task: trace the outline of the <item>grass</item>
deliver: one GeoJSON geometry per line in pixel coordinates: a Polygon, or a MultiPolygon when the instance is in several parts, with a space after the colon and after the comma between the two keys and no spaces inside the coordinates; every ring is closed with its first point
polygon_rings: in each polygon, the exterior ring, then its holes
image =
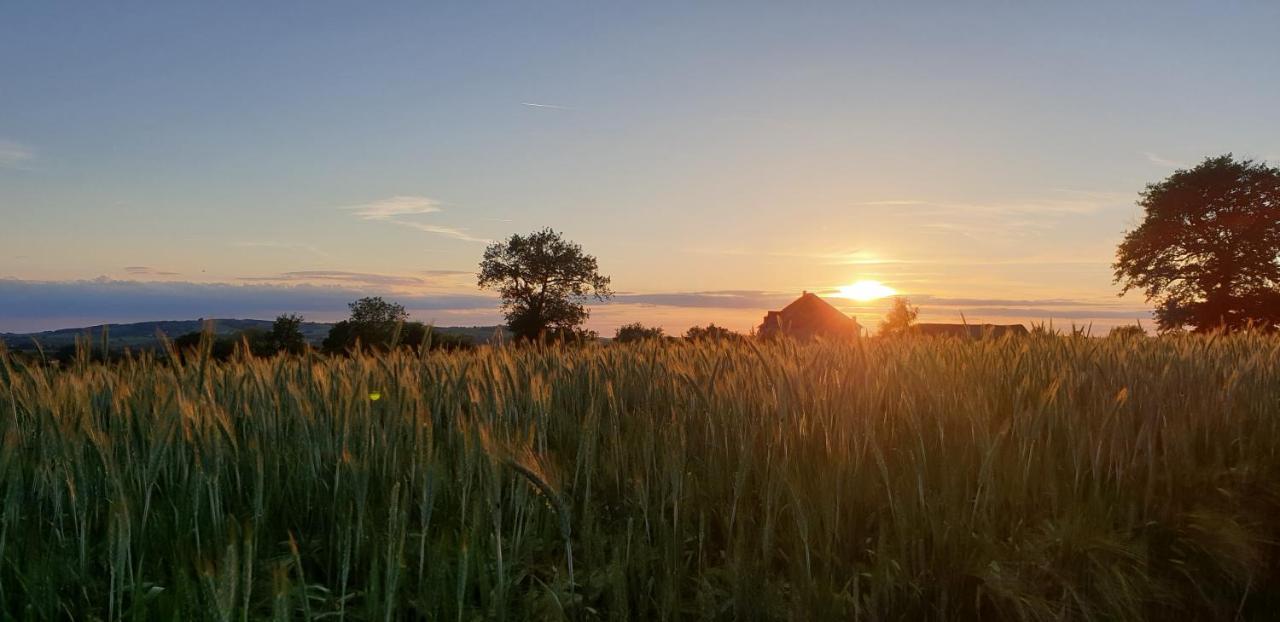
{"type": "Polygon", "coordinates": [[[1280,599],[1280,336],[1241,334],[1143,339],[866,340],[851,344],[655,343],[558,349],[483,348],[470,353],[184,361],[143,356],[107,366],[82,359],[61,371],[0,355],[0,612],[18,619],[497,619],[1053,619],[1266,618],[1280,599]]]}

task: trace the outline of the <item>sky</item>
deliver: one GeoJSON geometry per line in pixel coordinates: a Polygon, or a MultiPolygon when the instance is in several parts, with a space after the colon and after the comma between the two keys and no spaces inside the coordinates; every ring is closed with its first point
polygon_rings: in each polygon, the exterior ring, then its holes
{"type": "Polygon", "coordinates": [[[919,304],[922,320],[1107,326],[1150,320],[1140,292],[1119,297],[1110,266],[1118,242],[1142,217],[1135,202],[1144,186],[1209,156],[1227,153],[1280,163],[1280,4],[1272,2],[1032,3],[755,3],[387,2],[67,3],[5,2],[0,10],[0,331],[29,331],[103,323],[203,317],[261,317],[296,311],[316,320],[341,319],[350,300],[372,293],[405,303],[415,319],[447,326],[500,322],[497,299],[474,284],[485,243],[551,226],[595,256],[619,295],[594,306],[588,326],[609,335],[621,323],[638,321],[674,332],[709,322],[745,331],[804,291],[817,292],[873,327],[888,303],[834,298],[840,285],[878,280],[919,304]]]}

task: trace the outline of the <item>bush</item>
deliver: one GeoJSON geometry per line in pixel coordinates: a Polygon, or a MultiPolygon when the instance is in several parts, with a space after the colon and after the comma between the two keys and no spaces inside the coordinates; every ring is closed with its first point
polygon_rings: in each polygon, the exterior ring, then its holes
{"type": "Polygon", "coordinates": [[[684,338],[691,341],[718,341],[739,339],[741,335],[729,329],[718,326],[713,323],[704,327],[694,326],[689,328],[685,333],[684,338]]]}

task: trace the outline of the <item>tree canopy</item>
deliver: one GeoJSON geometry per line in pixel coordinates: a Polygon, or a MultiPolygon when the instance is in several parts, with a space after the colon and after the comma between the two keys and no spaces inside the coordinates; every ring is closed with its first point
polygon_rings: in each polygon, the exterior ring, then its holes
{"type": "Polygon", "coordinates": [[[890,336],[905,334],[912,330],[918,316],[919,309],[909,303],[908,299],[904,297],[895,297],[889,311],[885,316],[879,328],[879,335],[890,336]]]}
{"type": "Polygon", "coordinates": [[[1138,203],[1146,212],[1140,226],[1128,232],[1119,247],[1114,268],[1116,282],[1122,285],[1121,295],[1132,289],[1144,290],[1147,300],[1156,302],[1155,319],[1161,332],[1191,327],[1200,332],[1217,328],[1235,329],[1250,325],[1268,327],[1280,325],[1280,169],[1247,159],[1238,161],[1229,154],[1207,159],[1192,169],[1178,170],[1165,180],[1147,186],[1138,203]]]}
{"type": "Polygon", "coordinates": [[[526,236],[512,235],[509,239],[488,245],[480,265],[478,283],[481,288],[497,290],[502,299],[502,306],[509,328],[517,339],[534,339],[546,336],[574,336],[589,314],[583,303],[591,296],[602,301],[612,296],[609,277],[599,274],[596,257],[584,253],[580,245],[563,239],[561,235],[549,227],[526,236]]]}
{"type": "Polygon", "coordinates": [[[684,339],[692,341],[714,341],[736,339],[741,337],[741,335],[727,328],[715,325],[714,322],[704,327],[698,326],[692,326],[684,333],[684,339]]]}
{"type": "Polygon", "coordinates": [[[664,336],[664,330],[660,327],[647,327],[639,322],[634,322],[618,327],[615,334],[614,341],[620,343],[627,343],[643,341],[651,339],[662,339],[664,336]]]}
{"type": "Polygon", "coordinates": [[[283,351],[295,354],[307,351],[308,345],[306,338],[300,329],[305,318],[295,314],[279,315],[274,322],[268,336],[269,348],[274,352],[283,351]]]}
{"type": "Polygon", "coordinates": [[[388,348],[396,341],[403,343],[413,343],[412,338],[425,335],[425,327],[418,331],[418,326],[406,325],[408,313],[402,305],[386,301],[379,297],[365,297],[348,304],[351,313],[349,319],[335,323],[322,345],[323,351],[330,353],[344,352],[359,343],[362,348],[388,348]]]}

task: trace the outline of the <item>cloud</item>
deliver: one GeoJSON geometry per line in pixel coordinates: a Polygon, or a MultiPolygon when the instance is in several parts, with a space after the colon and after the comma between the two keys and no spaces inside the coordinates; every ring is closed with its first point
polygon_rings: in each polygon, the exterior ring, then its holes
{"type": "Polygon", "coordinates": [[[1189,166],[1185,163],[1165,158],[1150,152],[1142,152],[1142,155],[1150,162],[1162,166],[1174,168],[1186,168],[1189,166]]]}
{"type": "MultiPolygon", "coordinates": [[[[30,281],[0,278],[0,332],[19,332],[137,321],[208,317],[268,319],[282,313],[299,313],[318,321],[342,319],[347,314],[347,303],[364,296],[379,294],[406,306],[416,319],[458,323],[495,322],[500,301],[494,296],[468,293],[407,294],[391,291],[399,279],[414,278],[319,270],[284,274],[283,282],[209,283],[99,279],[71,281],[30,281]],[[313,284],[307,280],[333,281],[329,284],[313,284]]],[[[686,292],[620,293],[606,304],[592,304],[604,317],[643,322],[676,313],[699,323],[734,319],[745,326],[769,310],[779,309],[795,299],[798,293],[755,290],[718,290],[686,292]]],[[[1096,321],[1145,319],[1151,316],[1148,308],[1088,300],[1038,299],[948,298],[913,293],[911,300],[921,306],[924,314],[939,321],[959,321],[960,311],[972,321],[1000,317],[1096,321]]],[[[886,301],[862,303],[831,297],[831,303],[870,324],[883,314],[886,301]]],[[[460,275],[463,271],[424,271],[460,275]]]]}
{"type": "Polygon", "coordinates": [[[276,249],[294,251],[304,251],[321,256],[329,256],[329,254],[310,244],[286,242],[267,240],[265,241],[243,241],[230,243],[232,246],[244,248],[257,248],[276,249]]]}
{"type": "Polygon", "coordinates": [[[1133,198],[1127,193],[1070,191],[1073,196],[1065,198],[1057,198],[1021,200],[1005,200],[985,202],[970,202],[908,198],[868,201],[858,204],[867,207],[888,207],[921,209],[938,214],[948,214],[961,213],[1002,217],[1015,214],[1034,215],[1075,215],[1096,213],[1111,208],[1129,206],[1133,198]]]}
{"type": "Polygon", "coordinates": [[[1041,235],[1057,226],[1064,219],[1126,208],[1132,205],[1133,197],[1130,193],[1054,189],[1049,196],[1026,199],[982,201],[959,201],[925,198],[894,198],[862,202],[857,204],[865,208],[912,212],[912,216],[922,229],[979,240],[1004,239],[1041,235]]]}
{"type": "Polygon", "coordinates": [[[140,276],[176,276],[180,274],[176,272],[163,271],[147,266],[129,266],[124,268],[124,272],[131,275],[140,276]]]}
{"type": "Polygon", "coordinates": [[[918,304],[928,304],[964,307],[989,306],[1002,306],[1007,305],[1033,307],[1115,307],[1116,305],[1092,301],[1065,299],[1058,298],[1033,300],[1027,299],[960,298],[939,297],[925,294],[910,296],[912,302],[918,304]]]}
{"type": "Polygon", "coordinates": [[[390,220],[398,216],[434,213],[442,211],[438,202],[431,198],[419,196],[395,196],[388,198],[359,205],[349,206],[345,208],[353,211],[358,217],[368,220],[390,220]]]}
{"type": "Polygon", "coordinates": [[[712,291],[658,293],[618,293],[608,304],[628,304],[682,307],[738,309],[772,309],[788,303],[797,296],[793,293],[787,293],[750,290],[720,290],[712,291]]]}
{"type": "Polygon", "coordinates": [[[409,295],[342,284],[320,285],[302,283],[284,284],[250,283],[246,284],[116,280],[103,277],[91,280],[61,281],[32,281],[0,278],[0,332],[32,331],[112,323],[205,317],[270,319],[281,313],[301,313],[313,320],[336,320],[346,316],[348,303],[363,296],[382,295],[406,306],[415,318],[429,320],[438,314],[472,317],[491,317],[498,307],[497,299],[491,296],[455,293],[409,295]]]}
{"type": "MultiPolygon", "coordinates": [[[[742,308],[775,309],[791,302],[798,296],[798,292],[783,292],[756,290],[719,290],[706,291],[663,293],[634,293],[626,292],[615,295],[610,304],[631,304],[709,308],[742,308]]],[[[1146,313],[1145,308],[1088,300],[1058,298],[1046,299],[957,298],[935,296],[927,294],[908,294],[911,301],[922,306],[966,308],[1027,307],[1065,312],[1071,309],[1104,311],[1130,315],[1146,313]]],[[[829,301],[839,307],[883,307],[888,302],[860,303],[830,295],[829,301]]],[[[818,294],[826,296],[835,290],[817,290],[818,294]]]]}
{"type": "Polygon", "coordinates": [[[431,283],[426,279],[409,276],[391,275],[331,270],[307,270],[285,272],[273,276],[253,277],[239,277],[240,281],[269,282],[280,282],[295,281],[299,282],[322,281],[332,281],[370,286],[388,287],[403,286],[421,286],[431,283]]]}
{"type": "Polygon", "coordinates": [[[393,288],[455,285],[459,276],[473,277],[473,272],[453,270],[425,270],[416,272],[421,276],[357,272],[336,270],[304,270],[285,272],[273,275],[240,277],[236,280],[247,282],[272,283],[299,283],[330,282],[341,283],[350,286],[370,288],[393,288]]]}
{"type": "Polygon", "coordinates": [[[1152,311],[1144,309],[1128,309],[1112,310],[1090,309],[1063,309],[1000,307],[967,307],[959,310],[970,316],[1033,318],[1044,320],[1136,320],[1140,319],[1147,320],[1152,318],[1152,311]]]}
{"type": "Polygon", "coordinates": [[[0,139],[0,168],[22,169],[24,164],[35,158],[34,155],[30,149],[16,142],[0,139]]]}
{"type": "Polygon", "coordinates": [[[523,106],[548,109],[561,110],[567,110],[571,111],[577,109],[571,107],[559,105],[527,102],[520,102],[523,106]]]}
{"type": "Polygon", "coordinates": [[[490,240],[472,235],[464,229],[421,222],[410,217],[442,212],[439,202],[431,198],[420,196],[396,196],[360,205],[344,207],[361,219],[387,222],[429,233],[441,235],[468,242],[488,243],[490,240]]]}
{"type": "Polygon", "coordinates": [[[398,224],[425,232],[438,234],[469,242],[487,243],[491,240],[474,236],[468,233],[463,229],[417,222],[399,221],[394,221],[398,224]]]}

